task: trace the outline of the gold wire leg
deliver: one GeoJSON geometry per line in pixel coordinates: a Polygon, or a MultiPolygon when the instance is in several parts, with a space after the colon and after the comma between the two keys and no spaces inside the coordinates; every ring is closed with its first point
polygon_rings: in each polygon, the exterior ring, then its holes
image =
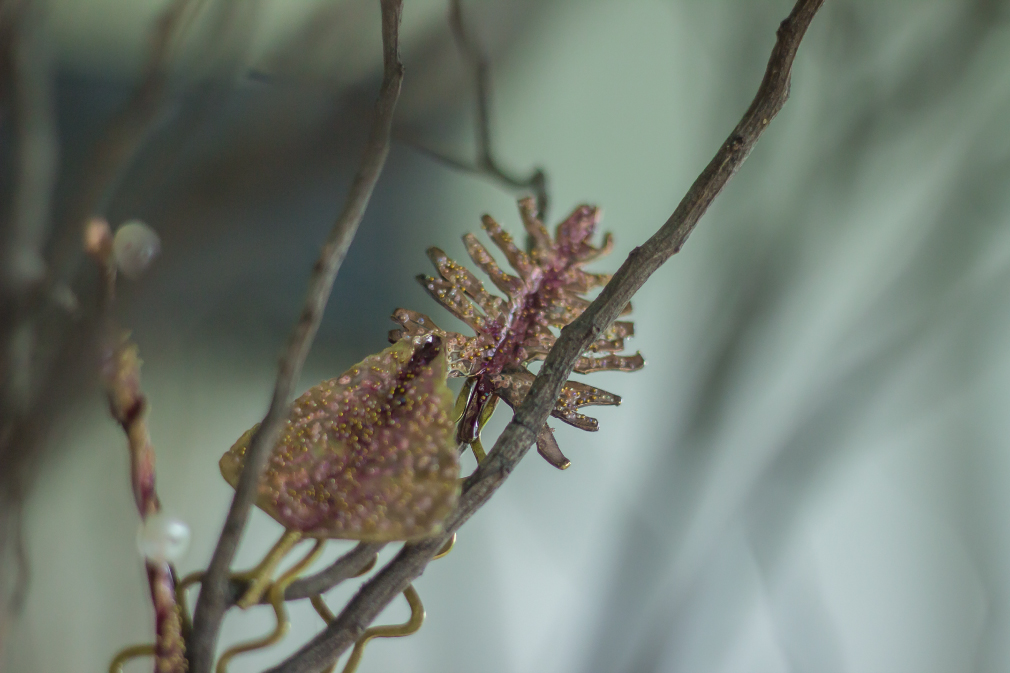
{"type": "Polygon", "coordinates": [[[470,443],[471,449],[476,460],[478,464],[482,462],[486,457],[486,452],[482,445],[479,436],[470,443]]]}
{"type": "Polygon", "coordinates": [[[354,673],[361,659],[365,645],[373,638],[403,637],[415,633],[422,626],[425,615],[424,608],[414,587],[410,585],[404,590],[403,594],[411,608],[411,615],[408,621],[400,625],[372,627],[366,630],[356,642],[342,673],[354,673]]]}
{"type": "Polygon", "coordinates": [[[236,645],[224,652],[218,662],[216,668],[216,673],[226,673],[228,664],[234,656],[246,652],[271,646],[283,638],[289,628],[289,624],[284,604],[284,593],[286,589],[320,554],[325,543],[325,539],[316,539],[314,546],[306,556],[280,576],[277,581],[270,585],[267,594],[268,599],[274,610],[277,623],[274,630],[269,634],[261,638],[236,645]]]}
{"type": "Polygon", "coordinates": [[[327,625],[335,619],[335,615],[329,608],[327,604],[322,599],[321,595],[318,594],[310,597],[310,601],[317,613],[327,625]]]}
{"type": "Polygon", "coordinates": [[[122,673],[123,665],[128,661],[132,659],[147,656],[154,656],[155,652],[155,645],[150,644],[148,645],[137,645],[128,647],[123,649],[115,656],[110,664],[109,673],[122,673]]]}
{"type": "MultiPolygon", "coordinates": [[[[411,617],[405,624],[394,626],[374,627],[367,630],[356,643],[342,673],[354,673],[361,660],[364,648],[368,641],[377,637],[400,637],[412,634],[419,630],[425,617],[423,606],[415,589],[411,585],[403,592],[411,608],[411,617]]],[[[311,604],[323,621],[328,624],[334,620],[335,616],[318,593],[310,598],[311,604]]],[[[440,559],[449,553],[455,545],[457,537],[455,533],[432,560],[440,559]]],[[[333,673],[336,666],[335,662],[322,673],[333,673]]],[[[374,560],[369,569],[375,565],[374,560]]]]}
{"type": "Polygon", "coordinates": [[[190,614],[188,609],[187,596],[187,591],[189,587],[196,583],[202,582],[205,573],[201,570],[188,575],[176,585],[175,592],[176,602],[179,607],[182,618],[184,632],[189,631],[192,627],[190,614]]]}
{"type": "Polygon", "coordinates": [[[488,401],[481,413],[479,418],[478,431],[482,430],[493,414],[497,406],[499,399],[498,395],[493,395],[488,401]]]}
{"type": "Polygon", "coordinates": [[[486,452],[480,440],[480,433],[493,414],[497,405],[499,398],[496,396],[492,396],[481,412],[478,421],[477,437],[471,442],[470,446],[474,456],[479,465],[486,457],[486,452]]]}
{"type": "Polygon", "coordinates": [[[467,378],[464,383],[458,396],[455,403],[453,412],[454,424],[459,422],[465,412],[469,397],[474,384],[474,378],[467,378]]]}
{"type": "Polygon", "coordinates": [[[250,585],[246,592],[237,602],[238,607],[245,609],[258,603],[271,585],[273,573],[277,566],[301,538],[301,531],[287,529],[278,541],[259,564],[251,570],[233,574],[233,579],[250,581],[250,585]]]}
{"type": "MultiPolygon", "coordinates": [[[[255,568],[237,573],[233,573],[230,577],[234,580],[244,580],[253,582],[239,602],[239,606],[245,609],[258,602],[269,585],[271,576],[277,565],[298,541],[302,534],[297,531],[287,530],[259,564],[255,568]],[[256,584],[258,580],[260,587],[256,584]]],[[[189,629],[192,625],[188,608],[187,591],[193,584],[201,582],[205,574],[202,570],[188,575],[176,585],[176,602],[180,606],[184,625],[189,629]]]]}
{"type": "MultiPolygon", "coordinates": [[[[321,595],[318,594],[310,597],[310,601],[313,607],[321,618],[327,624],[331,623],[336,617],[322,598],[321,595]]],[[[333,673],[337,663],[335,660],[331,665],[322,671],[322,673],[333,673]]]]}
{"type": "Polygon", "coordinates": [[[443,547],[433,558],[433,560],[441,559],[449,553],[453,548],[456,542],[457,537],[455,532],[450,539],[443,547]]]}

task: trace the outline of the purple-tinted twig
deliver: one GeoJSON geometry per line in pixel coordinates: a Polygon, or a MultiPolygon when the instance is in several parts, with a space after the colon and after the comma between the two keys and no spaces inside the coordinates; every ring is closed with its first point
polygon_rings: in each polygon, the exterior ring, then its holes
{"type": "MultiPolygon", "coordinates": [[[[140,365],[139,350],[126,333],[116,328],[111,312],[116,272],[112,256],[112,234],[105,220],[93,219],[85,228],[85,249],[100,265],[104,278],[101,305],[104,332],[100,341],[101,373],[112,416],[121,426],[128,439],[131,481],[136,505],[142,521],[158,513],[161,508],[155,485],[155,455],[146,423],[147,402],[140,385],[140,365]]],[[[155,614],[155,673],[185,673],[186,663],[181,616],[176,605],[173,569],[167,561],[147,558],[145,562],[155,614]]]]}
{"type": "Polygon", "coordinates": [[[491,94],[490,67],[488,59],[474,39],[467,32],[463,19],[460,0],[450,0],[449,23],[457,47],[473,72],[476,91],[476,133],[477,157],[474,163],[447,156],[413,141],[407,141],[413,147],[426,156],[453,169],[488,177],[513,190],[531,190],[535,196],[539,218],[546,221],[549,202],[546,175],[542,168],[535,168],[526,178],[502,167],[495,155],[492,139],[490,101],[491,94]]]}
{"type": "Polygon", "coordinates": [[[399,57],[398,35],[403,0],[381,0],[384,74],[376,106],[375,116],[360,166],[352,184],[343,210],[334,225],[312,271],[305,303],[282,358],[270,407],[248,449],[244,467],[225,523],[203,582],[194,614],[194,627],[189,649],[192,673],[209,673],[220,624],[227,606],[229,590],[228,572],[257,492],[260,476],[289,412],[292,393],[317,330],[335,278],[361,220],[388,155],[393,115],[401,86],[403,70],[399,57]]]}
{"type": "Polygon", "coordinates": [[[534,443],[578,357],[616,319],[638,289],[668,259],[679,251],[701,216],[748,156],[754,145],[788,98],[791,66],[804,33],[824,0],[798,0],[789,16],[781,23],[762,83],[746,113],[663,226],[642,246],[635,248],[596,300],[571,324],[565,328],[548,355],[525,401],[515,411],[514,417],[497,440],[492,451],[467,480],[457,509],[446,520],[443,533],[415,544],[406,544],[393,560],[365,584],[326,629],[268,673],[315,673],[325,669],[350,647],[387,604],[416,579],[451,536],[491,497],[534,443]]]}

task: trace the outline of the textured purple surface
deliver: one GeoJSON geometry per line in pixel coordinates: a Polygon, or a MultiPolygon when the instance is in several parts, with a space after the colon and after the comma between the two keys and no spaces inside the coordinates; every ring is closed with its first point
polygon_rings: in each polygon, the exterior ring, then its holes
{"type": "MultiPolygon", "coordinates": [[[[525,397],[534,376],[524,368],[529,362],[544,359],[557,339],[551,328],[561,328],[572,322],[590,303],[583,295],[607,283],[610,275],[585,272],[583,265],[611,252],[613,241],[608,233],[598,249],[589,242],[598,224],[599,210],[593,206],[581,205],[557,226],[553,240],[545,226],[537,219],[533,202],[528,199],[519,202],[523,223],[534,244],[529,254],[518,248],[509,234],[489,216],[483,217],[483,228],[506,257],[517,276],[503,272],[486,248],[470,233],[463,237],[469,256],[507,298],[491,295],[471,272],[434,247],[427,251],[441,278],[421,276],[419,280],[432,297],[475,331],[472,337],[440,329],[428,316],[405,309],[397,309],[392,318],[402,327],[390,333],[391,340],[428,335],[440,336],[446,346],[451,376],[466,376],[475,381],[457,436],[459,442],[470,442],[478,436],[480,411],[497,395],[514,407],[525,397]]],[[[645,365],[641,354],[621,355],[625,339],[633,335],[633,323],[617,320],[574,365],[577,373],[614,370],[636,371],[645,365]]],[[[578,382],[568,382],[564,388],[552,415],[567,423],[586,430],[597,430],[597,421],[578,412],[582,406],[620,404],[618,396],[578,382]]]]}
{"type": "MultiPolygon", "coordinates": [[[[291,414],[262,478],[257,504],[287,528],[298,530],[309,536],[376,541],[410,540],[434,533],[458,500],[459,459],[453,439],[453,396],[445,384],[447,369],[446,350],[440,338],[426,335],[403,340],[357,364],[341,376],[312,387],[294,402],[291,414]]],[[[255,427],[246,432],[220,461],[223,476],[234,488],[255,427]]]]}

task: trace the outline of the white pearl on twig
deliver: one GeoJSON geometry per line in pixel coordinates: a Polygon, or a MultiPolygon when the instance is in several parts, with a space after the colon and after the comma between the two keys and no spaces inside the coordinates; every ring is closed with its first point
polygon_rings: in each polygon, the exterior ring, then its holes
{"type": "Polygon", "coordinates": [[[138,220],[131,220],[120,226],[116,232],[113,241],[113,256],[116,266],[123,275],[132,280],[139,278],[150,265],[154,258],[159,254],[161,245],[159,236],[153,229],[146,224],[138,220]]]}
{"type": "Polygon", "coordinates": [[[182,558],[188,547],[190,536],[189,527],[179,519],[160,512],[149,516],[139,527],[137,535],[137,544],[139,552],[144,558],[157,562],[175,562],[182,558]]]}

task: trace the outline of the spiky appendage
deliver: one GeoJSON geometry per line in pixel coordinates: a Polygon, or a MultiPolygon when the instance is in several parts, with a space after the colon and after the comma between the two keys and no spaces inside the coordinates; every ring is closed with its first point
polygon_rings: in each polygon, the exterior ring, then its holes
{"type": "MultiPolygon", "coordinates": [[[[518,248],[509,234],[488,214],[482,218],[483,227],[519,276],[503,272],[486,248],[470,233],[463,238],[469,256],[507,298],[490,294],[473,274],[434,246],[427,251],[441,278],[420,275],[418,279],[433,298],[476,332],[472,337],[440,329],[427,315],[399,308],[392,317],[402,327],[389,332],[393,343],[402,338],[434,335],[441,338],[448,354],[450,375],[468,377],[472,384],[463,416],[457,428],[457,441],[464,444],[478,441],[483,410],[498,396],[514,408],[524,400],[534,377],[525,365],[544,358],[557,340],[550,328],[561,328],[574,321],[591,302],[582,295],[609,282],[610,275],[588,273],[582,266],[610,252],[614,243],[608,232],[598,249],[589,242],[599,221],[599,208],[579,205],[556,229],[553,239],[537,216],[532,198],[519,201],[519,211],[533,245],[529,254],[518,248]]],[[[646,364],[640,354],[622,355],[625,339],[634,335],[632,322],[617,321],[576,362],[574,372],[585,374],[600,371],[636,371],[646,364]]],[[[551,415],[573,426],[590,431],[598,430],[598,421],[578,412],[584,406],[620,404],[620,396],[571,380],[564,387],[551,415]]],[[[538,437],[538,450],[551,463],[563,469],[569,463],[558,448],[550,429],[545,426],[538,437]]]]}

